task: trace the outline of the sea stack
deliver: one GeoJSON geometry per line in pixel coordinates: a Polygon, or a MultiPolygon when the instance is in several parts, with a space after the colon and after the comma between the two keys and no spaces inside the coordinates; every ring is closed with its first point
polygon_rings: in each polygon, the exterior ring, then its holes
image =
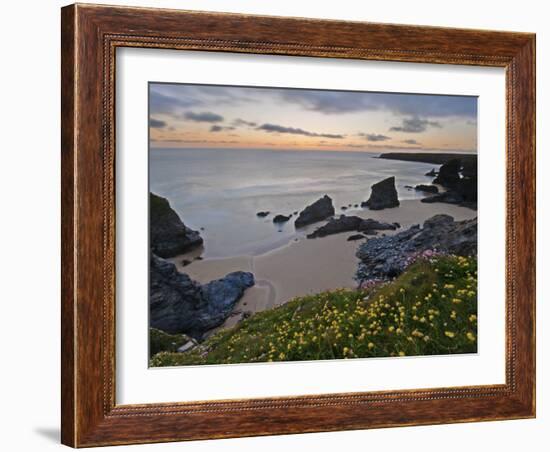
{"type": "Polygon", "coordinates": [[[361,207],[367,207],[372,210],[378,210],[400,206],[397,193],[395,186],[395,177],[393,176],[381,181],[371,186],[371,194],[369,199],[361,204],[361,207]]]}
{"type": "Polygon", "coordinates": [[[322,221],[334,215],[335,211],[331,198],[325,194],[324,196],[305,208],[299,215],[294,224],[296,228],[300,228],[316,222],[322,221]]]}
{"type": "Polygon", "coordinates": [[[456,187],[460,180],[461,163],[460,159],[452,159],[442,165],[439,170],[438,176],[434,179],[433,183],[441,185],[447,188],[452,189],[456,187]]]}
{"type": "Polygon", "coordinates": [[[193,230],[186,226],[175,211],[171,207],[167,199],[150,192],[150,203],[149,207],[150,221],[150,238],[151,250],[157,255],[164,258],[171,257],[181,254],[202,245],[203,241],[198,231],[193,230]]]}
{"type": "Polygon", "coordinates": [[[430,185],[420,184],[421,185],[416,185],[415,188],[416,191],[421,191],[429,193],[438,193],[439,191],[438,187],[434,185],[430,185]]]}

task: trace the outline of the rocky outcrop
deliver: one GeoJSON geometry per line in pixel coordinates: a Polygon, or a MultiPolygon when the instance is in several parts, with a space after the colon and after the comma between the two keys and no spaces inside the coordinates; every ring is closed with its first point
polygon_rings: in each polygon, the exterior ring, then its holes
{"type": "Polygon", "coordinates": [[[277,214],[273,219],[273,223],[283,223],[288,221],[291,217],[291,215],[286,216],[281,214],[277,214]]]}
{"type": "Polygon", "coordinates": [[[201,245],[203,241],[198,231],[194,231],[186,226],[175,211],[171,207],[167,199],[154,194],[150,192],[149,216],[150,214],[150,244],[152,252],[161,257],[171,257],[188,251],[201,245]]]}
{"type": "Polygon", "coordinates": [[[433,183],[441,185],[446,188],[450,189],[454,189],[456,185],[460,180],[461,163],[460,159],[452,159],[442,165],[439,170],[438,176],[434,179],[433,183]]]}
{"type": "Polygon", "coordinates": [[[464,203],[475,203],[477,206],[477,200],[478,186],[477,175],[469,177],[462,177],[460,181],[455,185],[455,190],[458,195],[462,197],[464,203]]]}
{"type": "Polygon", "coordinates": [[[341,215],[340,217],[331,219],[324,225],[320,227],[313,232],[307,235],[307,238],[311,239],[344,232],[356,231],[357,232],[362,232],[366,234],[375,234],[377,230],[395,230],[396,228],[395,224],[382,223],[372,219],[364,219],[357,216],[349,216],[341,215]]]}
{"type": "Polygon", "coordinates": [[[468,178],[477,178],[477,156],[475,156],[475,158],[466,159],[462,159],[461,161],[462,165],[461,173],[463,177],[468,178]]]}
{"type": "Polygon", "coordinates": [[[434,177],[438,175],[438,173],[433,167],[429,172],[425,173],[425,176],[434,177]]]}
{"type": "Polygon", "coordinates": [[[437,215],[425,221],[423,227],[416,225],[395,235],[378,238],[372,238],[359,246],[356,255],[361,260],[356,277],[360,281],[372,279],[388,279],[393,278],[401,274],[410,262],[411,258],[424,252],[433,251],[462,255],[474,255],[477,251],[477,218],[463,221],[455,221],[450,215],[437,215]]]}
{"type": "Polygon", "coordinates": [[[331,198],[327,195],[324,196],[305,208],[299,215],[294,224],[297,229],[317,222],[325,220],[335,214],[335,210],[331,198]]]}
{"type": "Polygon", "coordinates": [[[436,194],[436,195],[421,199],[421,202],[426,203],[433,203],[440,202],[459,205],[463,207],[467,207],[476,210],[477,208],[477,178],[466,178],[462,177],[455,185],[454,188],[442,193],[436,194]]]}
{"type": "Polygon", "coordinates": [[[441,166],[438,176],[434,179],[433,183],[442,185],[447,191],[428,198],[422,199],[422,202],[428,203],[441,202],[460,205],[466,207],[477,209],[477,194],[478,190],[477,171],[477,156],[472,156],[476,158],[470,158],[454,159],[447,162],[441,166]]]}
{"type": "Polygon", "coordinates": [[[429,185],[419,184],[421,185],[416,185],[415,188],[416,191],[421,191],[429,193],[438,193],[439,191],[438,187],[434,185],[429,185]]]}
{"type": "Polygon", "coordinates": [[[199,340],[205,332],[222,324],[230,314],[235,304],[241,297],[246,289],[254,284],[254,277],[251,273],[239,271],[231,273],[223,278],[202,285],[192,280],[188,275],[178,272],[175,265],[151,253],[150,264],[150,295],[149,299],[150,327],[159,329],[171,334],[184,333],[199,340]]]}
{"type": "Polygon", "coordinates": [[[399,202],[397,192],[395,186],[395,177],[392,176],[377,183],[371,186],[371,194],[369,199],[361,204],[361,207],[367,207],[372,210],[380,210],[386,208],[390,208],[399,206],[399,202]]]}
{"type": "Polygon", "coordinates": [[[261,211],[256,213],[257,217],[263,218],[268,216],[271,213],[268,211],[261,211]]]}

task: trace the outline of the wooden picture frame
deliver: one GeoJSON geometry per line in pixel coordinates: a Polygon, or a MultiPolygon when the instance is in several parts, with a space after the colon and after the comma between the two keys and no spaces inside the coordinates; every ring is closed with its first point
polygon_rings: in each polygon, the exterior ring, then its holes
{"type": "Polygon", "coordinates": [[[189,440],[463,422],[527,418],[535,417],[535,34],[413,26],[103,6],[77,4],[62,8],[62,385],[62,443],[76,447],[189,440]],[[506,69],[506,383],[501,385],[319,395],[205,402],[180,402],[122,406],[115,403],[115,123],[115,50],[120,47],[137,47],[337,58],[502,67],[506,69]]]}

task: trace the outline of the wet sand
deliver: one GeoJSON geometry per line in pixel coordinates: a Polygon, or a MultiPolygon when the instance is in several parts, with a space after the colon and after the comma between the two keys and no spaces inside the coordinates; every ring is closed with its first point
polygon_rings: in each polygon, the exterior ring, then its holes
{"type": "MultiPolygon", "coordinates": [[[[355,256],[356,249],[364,240],[347,242],[347,238],[355,232],[348,232],[315,239],[308,239],[304,236],[324,223],[317,223],[302,230],[303,235],[281,247],[263,254],[225,258],[196,260],[185,266],[181,265],[184,259],[192,260],[197,256],[197,252],[170,259],[180,270],[201,283],[205,283],[220,278],[233,271],[250,271],[255,275],[256,285],[248,289],[235,307],[235,315],[229,317],[222,327],[230,327],[238,322],[243,311],[257,312],[280,305],[297,296],[317,293],[325,290],[345,287],[352,288],[357,285],[353,278],[359,261],[355,256]]],[[[345,214],[374,219],[391,223],[398,222],[401,226],[396,232],[402,231],[414,224],[421,224],[427,219],[436,214],[449,214],[456,220],[463,220],[477,217],[477,212],[467,208],[441,203],[428,204],[415,200],[404,200],[398,208],[373,211],[362,209],[348,209],[345,214]]],[[[395,233],[394,231],[379,231],[378,236],[395,233]]]]}

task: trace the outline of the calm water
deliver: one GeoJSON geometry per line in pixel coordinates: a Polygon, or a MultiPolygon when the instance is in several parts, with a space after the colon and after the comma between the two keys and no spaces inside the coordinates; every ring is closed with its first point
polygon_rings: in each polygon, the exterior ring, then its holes
{"type": "MultiPolygon", "coordinates": [[[[395,176],[400,200],[420,198],[421,194],[407,190],[404,186],[430,182],[424,174],[436,165],[378,159],[376,155],[356,152],[239,150],[189,149],[151,149],[150,154],[150,190],[166,198],[188,226],[194,229],[205,228],[201,233],[205,240],[204,257],[222,257],[262,253],[287,243],[301,233],[294,230],[293,219],[281,226],[273,224],[272,214],[289,214],[302,209],[326,193],[332,198],[337,212],[341,212],[340,207],[349,204],[359,204],[370,196],[370,185],[390,176],[395,176]],[[258,218],[255,213],[268,210],[272,213],[268,218],[258,218]]],[[[346,211],[353,213],[353,208],[346,211]]]]}

